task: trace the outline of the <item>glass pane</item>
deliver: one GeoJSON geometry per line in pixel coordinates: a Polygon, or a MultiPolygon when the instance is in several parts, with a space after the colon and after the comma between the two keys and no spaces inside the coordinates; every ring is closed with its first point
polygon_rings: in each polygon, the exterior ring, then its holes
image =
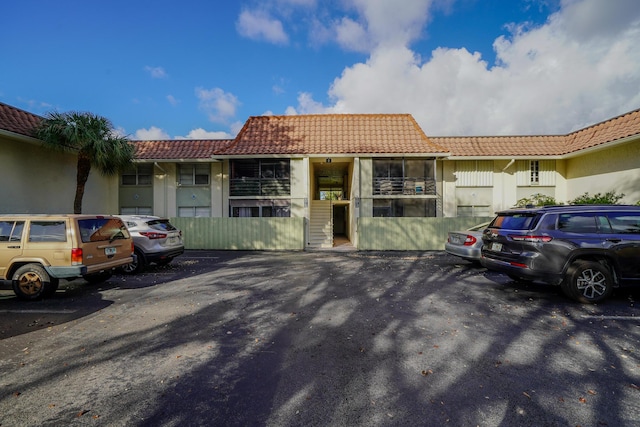
{"type": "Polygon", "coordinates": [[[515,214],[513,215],[500,215],[495,218],[492,222],[490,226],[493,228],[509,229],[518,230],[528,230],[535,217],[535,214],[515,214]]]}
{"type": "Polygon", "coordinates": [[[593,214],[560,214],[558,222],[558,229],[566,232],[575,233],[596,233],[597,229],[595,215],[593,214]]]}
{"type": "Polygon", "coordinates": [[[64,221],[32,221],[30,227],[29,242],[62,242],[66,241],[66,225],[64,221]]]}
{"type": "Polygon", "coordinates": [[[19,241],[21,240],[24,227],[24,221],[20,221],[15,224],[12,234],[11,232],[10,242],[11,241],[19,241]]]}
{"type": "Polygon", "coordinates": [[[0,221],[0,241],[9,241],[13,228],[14,222],[12,221],[0,221]]]}
{"type": "Polygon", "coordinates": [[[179,165],[179,183],[182,185],[193,185],[193,167],[190,165],[179,165]]]}
{"type": "Polygon", "coordinates": [[[190,207],[179,207],[178,210],[178,216],[181,217],[193,217],[195,216],[195,212],[194,208],[190,207]]]}
{"type": "Polygon", "coordinates": [[[152,183],[152,176],[150,175],[139,175],[138,178],[138,185],[151,185],[152,183]]]}
{"type": "MultiPolygon", "coordinates": [[[[83,242],[109,241],[117,239],[124,239],[129,238],[129,234],[125,224],[118,218],[94,218],[88,219],[78,220],[81,237],[83,242]]],[[[33,222],[31,227],[33,230],[33,222]]]]}
{"type": "Polygon", "coordinates": [[[211,216],[209,207],[196,207],[195,210],[195,216],[198,217],[209,217],[211,216]]]}
{"type": "Polygon", "coordinates": [[[402,160],[393,160],[389,161],[389,176],[391,177],[402,178],[403,176],[403,164],[402,160]]]}
{"type": "Polygon", "coordinates": [[[389,161],[385,159],[374,159],[373,161],[374,177],[389,177],[389,161]]]}
{"type": "Polygon", "coordinates": [[[259,178],[259,162],[256,160],[231,160],[231,178],[235,179],[244,178],[259,178]]]}
{"type": "Polygon", "coordinates": [[[125,175],[123,174],[121,178],[122,185],[136,185],[136,176],[134,175],[125,175]]]}
{"type": "Polygon", "coordinates": [[[615,214],[609,214],[609,220],[614,233],[629,234],[640,234],[640,215],[631,213],[619,213],[615,214]]]}
{"type": "Polygon", "coordinates": [[[470,217],[474,216],[473,212],[474,214],[473,206],[458,206],[457,209],[457,216],[460,217],[470,217]]]}

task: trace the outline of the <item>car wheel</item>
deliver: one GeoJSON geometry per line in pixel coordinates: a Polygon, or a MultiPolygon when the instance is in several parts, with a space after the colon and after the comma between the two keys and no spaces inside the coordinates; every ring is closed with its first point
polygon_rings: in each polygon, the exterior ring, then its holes
{"type": "Polygon", "coordinates": [[[611,273],[608,268],[599,262],[582,260],[576,262],[571,265],[561,286],[562,290],[572,298],[583,303],[597,303],[605,299],[610,296],[613,290],[613,279],[611,273]]]}
{"type": "Polygon", "coordinates": [[[136,261],[125,265],[121,267],[121,271],[126,274],[136,274],[142,272],[144,269],[146,264],[145,262],[144,255],[140,251],[136,249],[135,252],[136,257],[136,261]]]}
{"type": "Polygon", "coordinates": [[[12,278],[12,284],[14,292],[18,298],[25,300],[36,300],[44,297],[50,293],[51,286],[51,278],[43,267],[37,264],[27,264],[17,269],[12,278]]]}
{"type": "Polygon", "coordinates": [[[83,276],[84,279],[91,284],[97,284],[102,283],[106,281],[113,276],[111,271],[105,271],[99,273],[87,274],[83,276]]]}

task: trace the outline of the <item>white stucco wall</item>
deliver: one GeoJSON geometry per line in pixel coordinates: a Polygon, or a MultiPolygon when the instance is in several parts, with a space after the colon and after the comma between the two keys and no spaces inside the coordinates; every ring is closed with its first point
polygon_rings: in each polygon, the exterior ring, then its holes
{"type": "Polygon", "coordinates": [[[567,193],[567,200],[571,200],[587,192],[591,195],[613,191],[619,194],[623,193],[626,197],[620,202],[634,204],[640,200],[640,139],[621,145],[571,158],[566,161],[567,193]]]}

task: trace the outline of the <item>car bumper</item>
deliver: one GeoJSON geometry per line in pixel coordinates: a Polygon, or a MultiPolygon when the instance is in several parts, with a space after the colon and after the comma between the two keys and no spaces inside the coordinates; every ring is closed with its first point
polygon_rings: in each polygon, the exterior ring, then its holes
{"type": "Polygon", "coordinates": [[[536,280],[552,284],[559,284],[562,279],[562,275],[548,271],[544,271],[537,269],[532,269],[525,265],[508,261],[505,261],[493,258],[488,258],[485,256],[481,256],[480,261],[482,266],[490,270],[534,281],[536,280]]]}
{"type": "Polygon", "coordinates": [[[174,258],[184,253],[184,247],[177,247],[179,248],[174,248],[161,251],[160,252],[144,253],[145,260],[148,262],[156,262],[174,258]]]}
{"type": "Polygon", "coordinates": [[[447,242],[445,245],[445,251],[450,254],[469,260],[475,261],[479,261],[481,257],[481,248],[472,247],[472,246],[453,245],[447,242]]]}
{"type": "Polygon", "coordinates": [[[109,271],[135,261],[136,255],[132,255],[129,257],[106,263],[102,263],[95,265],[85,266],[87,265],[65,266],[44,266],[45,269],[50,276],[59,279],[72,279],[84,276],[85,275],[105,271],[109,271]]]}

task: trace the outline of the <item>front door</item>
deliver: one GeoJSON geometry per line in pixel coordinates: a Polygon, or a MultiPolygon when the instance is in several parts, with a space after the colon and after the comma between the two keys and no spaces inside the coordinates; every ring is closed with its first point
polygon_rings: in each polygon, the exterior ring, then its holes
{"type": "Polygon", "coordinates": [[[21,255],[23,251],[22,244],[22,235],[24,227],[24,221],[2,220],[0,223],[0,278],[11,279],[10,277],[4,277],[7,272],[7,267],[13,258],[21,255]]]}
{"type": "Polygon", "coordinates": [[[333,232],[334,236],[347,236],[347,222],[348,214],[347,216],[348,209],[348,205],[333,205],[333,232]]]}

